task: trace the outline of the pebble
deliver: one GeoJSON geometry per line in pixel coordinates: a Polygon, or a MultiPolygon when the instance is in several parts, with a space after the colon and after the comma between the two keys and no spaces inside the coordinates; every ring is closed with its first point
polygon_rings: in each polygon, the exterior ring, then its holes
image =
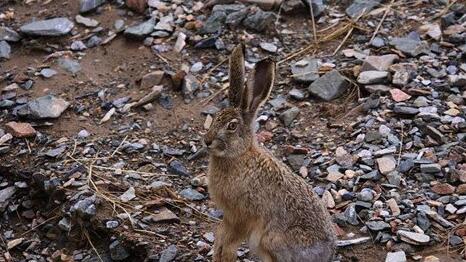
{"type": "Polygon", "coordinates": [[[311,94],[317,97],[326,101],[330,101],[337,98],[345,92],[348,88],[349,84],[345,78],[336,70],[333,70],[327,73],[316,80],[310,85],[308,89],[311,94]]]}
{"type": "Polygon", "coordinates": [[[378,168],[381,173],[385,175],[395,170],[396,166],[396,161],[394,157],[390,155],[386,156],[384,156],[380,158],[377,159],[378,168]]]}
{"type": "Polygon", "coordinates": [[[185,189],[184,189],[179,193],[182,197],[192,201],[199,201],[204,199],[205,197],[204,195],[195,190],[191,188],[187,188],[185,189]]]}
{"type": "Polygon", "coordinates": [[[24,34],[34,36],[58,36],[65,35],[71,32],[74,27],[74,23],[67,18],[51,18],[53,19],[41,20],[29,23],[20,27],[20,31],[24,34]]]}
{"type": "Polygon", "coordinates": [[[385,71],[364,71],[359,74],[359,75],[357,79],[357,82],[361,84],[382,84],[388,81],[390,76],[389,72],[385,71]]]}
{"type": "Polygon", "coordinates": [[[431,238],[427,235],[420,233],[416,233],[408,231],[402,230],[398,230],[397,233],[398,236],[401,240],[410,244],[417,245],[424,245],[429,243],[430,239],[431,238]]]}
{"type": "Polygon", "coordinates": [[[70,104],[64,100],[51,95],[45,95],[47,96],[40,97],[27,103],[27,104],[20,106],[16,108],[16,112],[18,116],[24,117],[32,119],[38,119],[57,118],[68,108],[70,104]]]}
{"type": "Polygon", "coordinates": [[[9,59],[11,55],[11,48],[9,44],[5,41],[1,40],[3,41],[0,41],[0,59],[2,58],[9,59]]]}
{"type": "Polygon", "coordinates": [[[386,257],[385,262],[406,262],[407,260],[405,252],[401,250],[401,251],[392,252],[388,252],[386,257]]]}
{"type": "Polygon", "coordinates": [[[260,45],[261,48],[266,51],[272,53],[276,53],[278,51],[278,47],[274,44],[273,43],[261,42],[260,45]]]}
{"type": "Polygon", "coordinates": [[[7,132],[11,133],[14,137],[23,138],[30,137],[34,137],[36,134],[36,130],[28,123],[20,123],[12,121],[5,124],[5,128],[7,132]]]}

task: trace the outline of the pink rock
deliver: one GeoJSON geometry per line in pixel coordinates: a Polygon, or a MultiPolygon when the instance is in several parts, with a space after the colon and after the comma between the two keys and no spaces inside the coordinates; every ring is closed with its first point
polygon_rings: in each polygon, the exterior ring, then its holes
{"type": "Polygon", "coordinates": [[[410,99],[412,97],[401,90],[396,88],[394,88],[389,91],[391,95],[393,100],[397,102],[402,102],[410,99]]]}
{"type": "Polygon", "coordinates": [[[10,133],[15,137],[23,138],[26,137],[32,137],[36,135],[36,130],[28,123],[8,122],[5,126],[6,130],[10,133]]]}

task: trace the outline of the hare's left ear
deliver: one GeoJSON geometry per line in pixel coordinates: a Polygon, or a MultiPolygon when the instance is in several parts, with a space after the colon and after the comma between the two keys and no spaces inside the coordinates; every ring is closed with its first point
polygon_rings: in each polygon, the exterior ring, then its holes
{"type": "Polygon", "coordinates": [[[270,58],[266,58],[266,59],[259,61],[256,65],[252,74],[249,78],[247,86],[243,90],[241,102],[241,109],[244,116],[249,116],[251,121],[255,116],[259,107],[265,103],[271,92],[273,85],[275,77],[275,70],[276,66],[274,61],[270,58]]]}

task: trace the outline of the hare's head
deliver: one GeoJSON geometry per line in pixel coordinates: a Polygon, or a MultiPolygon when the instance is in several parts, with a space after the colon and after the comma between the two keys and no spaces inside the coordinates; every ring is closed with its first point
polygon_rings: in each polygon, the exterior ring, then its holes
{"type": "Polygon", "coordinates": [[[265,59],[258,62],[250,76],[247,84],[245,84],[244,45],[240,44],[233,51],[230,58],[230,79],[229,96],[230,106],[217,113],[209,130],[205,136],[204,140],[211,154],[220,157],[235,157],[244,153],[255,142],[255,135],[253,130],[253,126],[258,108],[265,102],[270,94],[273,84],[275,76],[275,63],[270,59],[265,59]]]}

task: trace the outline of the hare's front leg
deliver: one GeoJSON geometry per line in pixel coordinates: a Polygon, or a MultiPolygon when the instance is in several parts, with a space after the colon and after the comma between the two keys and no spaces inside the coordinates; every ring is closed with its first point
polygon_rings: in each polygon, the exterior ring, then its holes
{"type": "Polygon", "coordinates": [[[216,231],[214,247],[213,262],[235,262],[237,257],[237,249],[240,243],[244,238],[246,233],[243,227],[233,223],[228,222],[224,219],[218,226],[216,231]]]}

